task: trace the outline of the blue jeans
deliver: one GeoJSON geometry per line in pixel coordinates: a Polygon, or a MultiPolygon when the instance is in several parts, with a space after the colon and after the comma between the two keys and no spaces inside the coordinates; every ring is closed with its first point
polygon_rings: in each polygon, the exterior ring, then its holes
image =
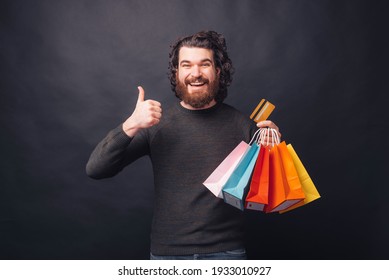
{"type": "Polygon", "coordinates": [[[247,258],[245,249],[240,249],[226,251],[213,253],[198,254],[188,255],[175,255],[171,256],[167,255],[155,255],[151,253],[150,254],[150,260],[246,260],[247,258]]]}

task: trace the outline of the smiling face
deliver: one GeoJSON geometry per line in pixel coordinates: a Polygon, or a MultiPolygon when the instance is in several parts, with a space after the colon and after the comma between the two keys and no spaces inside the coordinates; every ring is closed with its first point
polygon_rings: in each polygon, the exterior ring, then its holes
{"type": "Polygon", "coordinates": [[[208,108],[216,104],[215,97],[218,91],[220,69],[216,67],[213,56],[213,51],[209,49],[192,47],[182,47],[179,52],[178,68],[176,74],[177,85],[176,90],[178,97],[182,100],[181,104],[185,107],[191,109],[203,109],[208,108]]]}

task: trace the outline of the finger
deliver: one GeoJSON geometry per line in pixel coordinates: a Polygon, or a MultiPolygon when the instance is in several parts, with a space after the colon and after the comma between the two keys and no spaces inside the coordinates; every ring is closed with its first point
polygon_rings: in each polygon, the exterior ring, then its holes
{"type": "Polygon", "coordinates": [[[153,126],[159,123],[160,122],[160,118],[158,118],[154,117],[150,122],[150,126],[153,126]]]}
{"type": "Polygon", "coordinates": [[[162,111],[162,107],[157,105],[153,105],[149,103],[150,101],[151,100],[147,100],[144,102],[145,106],[144,105],[145,110],[147,110],[151,112],[157,112],[161,113],[162,111]]]}
{"type": "Polygon", "coordinates": [[[149,99],[150,100],[147,100],[148,103],[153,106],[161,107],[161,103],[157,101],[149,99]]]}
{"type": "Polygon", "coordinates": [[[141,86],[138,86],[139,93],[137,103],[143,102],[144,100],[145,95],[144,90],[141,86]]]}
{"type": "Polygon", "coordinates": [[[162,113],[162,108],[159,106],[153,106],[152,109],[154,112],[162,113]]]}
{"type": "Polygon", "coordinates": [[[155,119],[161,119],[162,115],[162,114],[158,112],[154,112],[150,115],[155,119]]]}
{"type": "Polygon", "coordinates": [[[267,128],[267,127],[275,129],[281,138],[281,135],[279,131],[279,129],[273,122],[269,120],[264,120],[266,121],[262,121],[257,123],[257,127],[262,128],[267,128]]]}
{"type": "Polygon", "coordinates": [[[263,128],[267,127],[276,129],[277,131],[278,129],[278,128],[273,122],[269,120],[264,120],[266,121],[262,121],[257,123],[257,127],[263,128]]]}

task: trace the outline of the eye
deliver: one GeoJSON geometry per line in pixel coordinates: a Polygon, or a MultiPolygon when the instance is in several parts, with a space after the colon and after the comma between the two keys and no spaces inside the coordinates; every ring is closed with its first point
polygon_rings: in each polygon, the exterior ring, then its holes
{"type": "Polygon", "coordinates": [[[190,68],[190,64],[185,63],[180,65],[182,66],[180,67],[186,68],[190,68]]]}
{"type": "Polygon", "coordinates": [[[201,66],[205,68],[205,67],[209,67],[212,65],[209,63],[203,63],[201,66]]]}

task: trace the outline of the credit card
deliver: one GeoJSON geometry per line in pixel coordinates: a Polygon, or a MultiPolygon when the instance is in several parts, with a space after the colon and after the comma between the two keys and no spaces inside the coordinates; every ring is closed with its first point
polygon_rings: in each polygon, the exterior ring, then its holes
{"type": "Polygon", "coordinates": [[[265,120],[266,120],[275,108],[275,106],[271,103],[268,101],[264,99],[262,99],[256,108],[255,108],[250,117],[253,121],[258,122],[265,120]]]}

